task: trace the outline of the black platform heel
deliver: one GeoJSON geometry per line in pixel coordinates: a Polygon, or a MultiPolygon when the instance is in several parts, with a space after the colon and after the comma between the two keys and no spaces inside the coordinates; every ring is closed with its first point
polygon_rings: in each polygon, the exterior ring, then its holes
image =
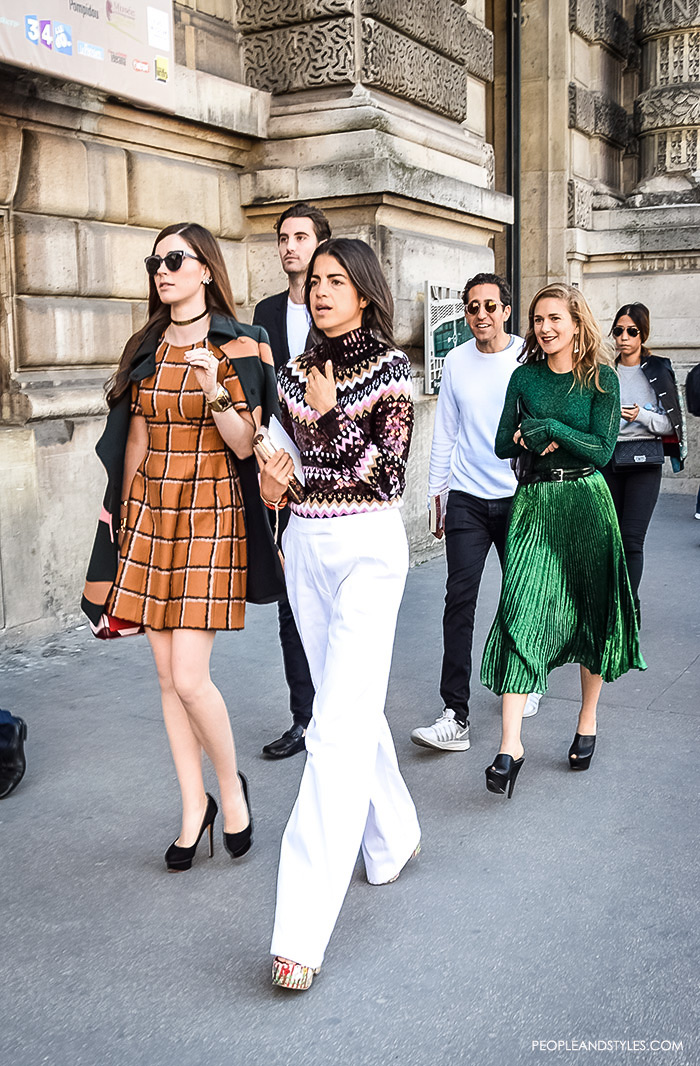
{"type": "Polygon", "coordinates": [[[507,798],[511,798],[519,772],[524,762],[524,755],[515,761],[510,754],[500,753],[495,757],[492,765],[485,770],[487,788],[491,793],[504,794],[508,788],[507,798]]]}
{"type": "Polygon", "coordinates": [[[572,744],[568,753],[568,758],[570,769],[577,771],[583,771],[588,769],[595,749],[596,739],[596,735],[583,735],[576,733],[572,744]]]}
{"type": "Polygon", "coordinates": [[[213,825],[218,809],[216,802],[210,794],[206,793],[207,799],[207,807],[197,839],[191,847],[181,847],[175,842],[168,848],[165,854],[165,860],[168,871],[175,872],[189,870],[191,866],[199,842],[204,832],[208,829],[209,843],[209,857],[213,857],[213,825]]]}
{"type": "Polygon", "coordinates": [[[253,823],[249,800],[247,779],[240,771],[238,775],[241,781],[242,789],[249,815],[249,824],[245,829],[237,833],[229,833],[223,832],[223,842],[226,850],[232,858],[239,858],[246,854],[252,845],[252,835],[253,823]]]}

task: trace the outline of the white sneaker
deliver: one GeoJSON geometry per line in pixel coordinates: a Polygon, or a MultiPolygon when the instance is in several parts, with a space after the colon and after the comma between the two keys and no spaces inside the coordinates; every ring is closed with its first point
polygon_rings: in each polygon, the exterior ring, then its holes
{"type": "Polygon", "coordinates": [[[696,512],[694,516],[695,519],[700,520],[700,512],[696,512]]]}
{"type": "Polygon", "coordinates": [[[537,714],[539,708],[539,704],[543,694],[541,693],[533,692],[528,695],[523,714],[524,718],[533,716],[537,714]]]}
{"type": "Polygon", "coordinates": [[[469,730],[469,721],[464,727],[456,720],[454,711],[446,707],[441,715],[432,726],[416,728],[411,732],[411,739],[416,745],[448,751],[461,751],[469,749],[470,745],[469,730]]]}

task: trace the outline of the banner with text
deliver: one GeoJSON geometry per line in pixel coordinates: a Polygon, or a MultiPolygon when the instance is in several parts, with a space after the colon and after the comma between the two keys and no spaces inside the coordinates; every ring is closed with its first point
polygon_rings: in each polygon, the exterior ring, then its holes
{"type": "Polygon", "coordinates": [[[174,61],[172,0],[22,0],[0,0],[0,60],[66,81],[75,81],[160,110],[174,111],[174,61]]]}

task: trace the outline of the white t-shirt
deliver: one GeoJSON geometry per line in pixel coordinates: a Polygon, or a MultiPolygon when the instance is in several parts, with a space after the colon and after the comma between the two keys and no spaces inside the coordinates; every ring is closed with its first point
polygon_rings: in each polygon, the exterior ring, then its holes
{"type": "Polygon", "coordinates": [[[311,317],[305,304],[296,304],[288,296],[287,305],[286,324],[287,336],[290,358],[294,358],[299,355],[305,350],[307,337],[311,326],[311,317]]]}
{"type": "Polygon", "coordinates": [[[449,487],[486,499],[503,498],[514,494],[517,483],[508,460],[501,460],[495,455],[494,445],[508,384],[523,345],[523,339],[513,334],[508,346],[499,353],[482,353],[473,338],[450,351],[445,359],[436,413],[430,462],[429,495],[442,493],[449,487]]]}

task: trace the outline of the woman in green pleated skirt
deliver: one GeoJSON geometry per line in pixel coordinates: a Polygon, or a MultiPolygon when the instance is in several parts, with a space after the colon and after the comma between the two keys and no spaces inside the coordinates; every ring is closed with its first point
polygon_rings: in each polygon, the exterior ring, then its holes
{"type": "Polygon", "coordinates": [[[529,691],[545,692],[549,671],[565,663],[580,663],[582,697],[575,737],[568,754],[571,769],[587,770],[595,748],[597,705],[603,681],[611,682],[631,668],[646,669],[639,648],[637,624],[617,519],[610,493],[600,471],[611,457],[620,425],[619,381],[603,351],[601,334],[582,294],[572,287],[556,284],[542,289],[532,300],[522,362],[510,380],[494,449],[500,458],[515,458],[530,468],[515,495],[505,553],[499,608],[485,647],[481,671],[482,684],[503,696],[503,729],[499,753],[486,771],[487,789],[510,796],[525,755],[520,737],[523,709],[529,691]]]}

